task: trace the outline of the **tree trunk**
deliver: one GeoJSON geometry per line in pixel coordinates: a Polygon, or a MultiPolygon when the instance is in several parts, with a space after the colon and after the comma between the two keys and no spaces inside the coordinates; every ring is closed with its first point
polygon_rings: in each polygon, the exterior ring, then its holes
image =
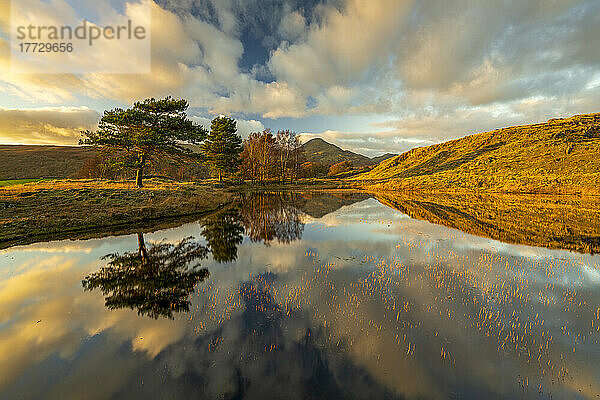
{"type": "Polygon", "coordinates": [[[138,167],[136,175],[136,186],[139,188],[143,187],[142,179],[143,175],[143,167],[138,167]]]}
{"type": "Polygon", "coordinates": [[[145,161],[145,156],[141,153],[137,170],[136,177],[136,186],[139,188],[143,187],[143,182],[142,184],[143,176],[143,172],[145,161]]]}
{"type": "Polygon", "coordinates": [[[142,264],[145,266],[148,264],[149,260],[147,251],[144,240],[143,233],[138,233],[137,236],[138,240],[139,254],[142,260],[142,264]]]}

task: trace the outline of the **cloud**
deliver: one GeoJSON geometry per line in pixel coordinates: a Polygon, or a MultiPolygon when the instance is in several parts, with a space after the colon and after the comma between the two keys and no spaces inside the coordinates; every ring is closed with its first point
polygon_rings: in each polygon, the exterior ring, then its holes
{"type": "Polygon", "coordinates": [[[304,96],[319,96],[317,108],[323,103],[325,113],[332,111],[327,105],[329,98],[337,99],[340,92],[349,90],[354,86],[363,86],[385,67],[389,61],[394,43],[391,39],[397,36],[410,9],[411,1],[378,0],[367,3],[359,0],[347,0],[342,10],[333,6],[324,6],[319,9],[320,19],[307,27],[306,38],[294,43],[282,42],[281,46],[273,52],[268,64],[275,77],[294,85],[304,96]]]}
{"type": "Polygon", "coordinates": [[[293,11],[282,18],[278,29],[279,33],[283,39],[293,42],[300,39],[304,35],[306,31],[306,21],[304,17],[301,13],[297,11],[293,11]]]}
{"type": "Polygon", "coordinates": [[[65,1],[44,2],[37,0],[22,0],[11,3],[11,35],[12,39],[11,71],[20,74],[39,73],[43,74],[60,73],[147,73],[150,68],[150,46],[151,0],[133,0],[125,3],[121,9],[112,6],[105,1],[91,2],[81,2],[77,7],[65,1]],[[69,43],[72,50],[23,50],[22,44],[28,42],[64,44],[69,43]],[[104,28],[111,28],[111,40],[107,39],[101,33],[104,28]],[[62,26],[70,26],[73,30],[72,34],[62,31],[62,26]],[[52,37],[52,27],[58,38],[52,37]],[[134,34],[138,29],[142,30],[141,35],[134,34]],[[128,24],[133,27],[130,33],[127,28],[128,24]],[[125,27],[124,34],[119,27],[125,27]]]}
{"type": "Polygon", "coordinates": [[[51,144],[70,145],[77,144],[82,130],[95,129],[100,116],[97,112],[86,107],[48,107],[46,108],[22,109],[14,109],[0,108],[0,140],[5,143],[42,144],[51,144]]]}
{"type": "MultiPolygon", "coordinates": [[[[237,126],[237,131],[240,136],[245,139],[252,132],[262,132],[265,128],[262,122],[255,120],[247,120],[236,118],[237,126]]],[[[210,129],[211,119],[204,117],[194,116],[190,118],[201,125],[206,129],[210,129]]]]}
{"type": "MultiPolygon", "coordinates": [[[[353,147],[373,155],[392,143],[396,152],[407,148],[409,138],[435,142],[514,123],[521,124],[570,114],[597,111],[600,106],[596,82],[600,55],[600,3],[582,0],[523,1],[511,0],[492,4],[469,0],[459,0],[451,5],[433,0],[330,0],[302,2],[290,0],[276,4],[254,0],[190,0],[178,2],[164,0],[152,5],[152,65],[150,74],[109,74],[51,75],[17,74],[9,72],[6,12],[0,19],[0,92],[9,103],[38,105],[129,104],[142,98],[170,95],[188,98],[192,107],[202,110],[203,114],[229,114],[248,120],[295,118],[307,121],[303,131],[321,135],[310,122],[320,117],[357,115],[390,120],[388,131],[365,125],[356,129],[362,131],[362,144],[358,145],[359,135],[337,127],[329,127],[338,143],[355,143],[353,147]]],[[[101,55],[95,62],[125,58],[119,52],[101,55]]],[[[74,11],[68,2],[62,2],[65,16],[74,11]]],[[[125,15],[127,11],[108,9],[107,15],[125,15]]],[[[49,6],[38,10],[52,16],[49,6]]],[[[85,0],[80,4],[90,6],[92,0],[85,0]]]]}

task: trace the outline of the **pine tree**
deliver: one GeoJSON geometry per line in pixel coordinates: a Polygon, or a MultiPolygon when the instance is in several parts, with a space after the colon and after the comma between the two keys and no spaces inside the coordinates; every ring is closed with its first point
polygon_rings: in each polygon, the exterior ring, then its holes
{"type": "Polygon", "coordinates": [[[89,131],[83,132],[84,139],[80,140],[80,144],[93,146],[103,151],[118,155],[113,163],[136,169],[136,186],[142,187],[143,172],[151,156],[158,156],[180,161],[184,158],[197,158],[198,154],[189,149],[185,144],[200,144],[206,136],[206,130],[201,126],[188,119],[185,112],[189,106],[186,100],[177,100],[170,97],[161,100],[149,99],[135,103],[133,107],[125,110],[119,108],[105,111],[95,132],[89,131]]]}
{"type": "Polygon", "coordinates": [[[240,160],[240,154],[242,150],[242,139],[237,133],[236,121],[234,119],[222,116],[212,120],[210,133],[202,146],[203,153],[210,169],[221,181],[224,175],[233,174],[238,171],[240,160]]]}
{"type": "Polygon", "coordinates": [[[156,319],[160,317],[174,318],[174,313],[189,311],[190,302],[189,297],[196,284],[209,277],[209,271],[205,268],[200,268],[200,261],[208,256],[208,248],[189,237],[184,238],[177,244],[161,242],[147,246],[142,233],[138,233],[138,251],[108,254],[102,258],[109,260],[107,265],[83,279],[82,284],[86,291],[100,289],[105,297],[105,306],[110,309],[128,308],[137,310],[139,315],[146,315],[156,319]]]}

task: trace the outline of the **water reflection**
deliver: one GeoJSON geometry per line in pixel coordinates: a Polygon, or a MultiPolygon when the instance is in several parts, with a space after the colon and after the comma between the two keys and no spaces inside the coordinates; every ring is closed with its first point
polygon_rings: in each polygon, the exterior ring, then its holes
{"type": "Polygon", "coordinates": [[[234,262],[237,258],[238,246],[242,243],[244,231],[253,242],[262,242],[268,247],[274,239],[279,243],[287,243],[301,239],[304,226],[302,219],[303,214],[298,207],[300,195],[292,193],[260,193],[242,196],[238,204],[212,214],[201,220],[202,234],[207,246],[194,241],[194,237],[186,237],[176,244],[158,243],[147,246],[142,233],[137,233],[138,247],[137,251],[122,254],[112,253],[102,256],[103,260],[109,259],[108,264],[99,271],[88,275],[82,282],[85,291],[99,289],[105,297],[105,306],[112,310],[124,308],[135,309],[139,315],[155,318],[164,317],[173,319],[173,313],[189,311],[189,296],[196,284],[209,276],[209,272],[207,268],[199,269],[198,261],[204,259],[210,251],[213,260],[219,263],[234,262]]]}
{"type": "MultiPolygon", "coordinates": [[[[600,256],[503,243],[409,217],[371,199],[314,195],[278,196],[243,200],[263,210],[250,213],[241,205],[178,228],[144,235],[139,244],[137,235],[80,242],[60,242],[16,248],[0,254],[0,331],[0,398],[111,398],[122,399],[178,398],[313,399],[353,398],[424,399],[465,398],[596,399],[600,393],[600,256]],[[81,291],[81,278],[98,269],[97,261],[103,254],[130,254],[136,266],[152,258],[154,243],[170,244],[169,254],[183,239],[201,232],[204,237],[188,243],[204,246],[205,258],[197,258],[211,275],[184,297],[188,304],[187,312],[172,312],[172,319],[139,317],[128,309],[106,310],[102,290],[81,291]]],[[[107,285],[109,290],[127,279],[123,274],[107,285]]]]}
{"type": "Polygon", "coordinates": [[[600,199],[595,196],[569,196],[489,194],[485,195],[471,194],[442,195],[386,192],[374,195],[380,202],[412,217],[458,229],[462,231],[507,242],[552,248],[573,250],[592,254],[600,252],[600,199]]]}
{"type": "Polygon", "coordinates": [[[301,239],[304,226],[301,217],[302,213],[299,208],[298,203],[300,195],[289,192],[252,195],[243,196],[240,201],[242,212],[243,223],[250,240],[257,242],[262,242],[268,246],[274,240],[280,243],[288,243],[301,239]]]}
{"type": "Polygon", "coordinates": [[[105,306],[112,310],[126,308],[137,310],[139,315],[155,318],[164,317],[173,319],[173,313],[185,311],[189,311],[189,295],[197,283],[205,279],[210,274],[206,268],[200,269],[198,261],[207,257],[208,248],[193,241],[191,237],[184,238],[175,245],[168,243],[158,243],[147,246],[142,233],[137,233],[138,250],[134,252],[108,254],[102,258],[109,260],[106,266],[86,277],[82,282],[85,291],[100,289],[105,297],[105,306]]]}
{"type": "Polygon", "coordinates": [[[237,260],[237,248],[243,239],[244,227],[242,224],[242,217],[239,211],[238,207],[232,207],[216,213],[202,220],[202,234],[206,240],[209,249],[214,260],[220,263],[231,262],[237,260]]]}

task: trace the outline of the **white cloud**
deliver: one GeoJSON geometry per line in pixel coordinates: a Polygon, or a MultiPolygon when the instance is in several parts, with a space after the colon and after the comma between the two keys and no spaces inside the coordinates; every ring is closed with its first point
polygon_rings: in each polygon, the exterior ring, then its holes
{"type": "Polygon", "coordinates": [[[306,21],[303,15],[299,11],[291,12],[283,17],[279,25],[279,32],[281,36],[285,39],[293,42],[301,38],[305,34],[306,28],[306,21]]]}
{"type": "Polygon", "coordinates": [[[0,140],[4,143],[45,144],[77,144],[82,130],[95,129],[100,116],[97,112],[86,107],[48,107],[46,108],[24,109],[14,109],[0,108],[0,140]]]}
{"type": "Polygon", "coordinates": [[[125,3],[122,10],[118,10],[106,0],[97,0],[93,2],[83,2],[74,6],[65,1],[20,0],[11,2],[11,35],[12,39],[11,72],[20,74],[39,73],[43,74],[58,73],[89,73],[93,72],[116,73],[148,73],[150,69],[150,40],[151,4],[150,0],[131,0],[125,3]],[[28,42],[68,44],[72,47],[70,51],[27,50],[23,51],[22,44],[28,42]],[[111,28],[112,39],[106,39],[101,33],[104,28],[111,28]],[[72,35],[63,32],[59,27],[68,26],[73,29],[72,35]],[[49,28],[54,28],[59,40],[53,39],[49,28]],[[21,32],[25,37],[19,40],[19,27],[21,32]],[[127,28],[129,24],[132,28],[130,33],[127,28]],[[127,33],[121,33],[122,26],[127,33]],[[140,34],[134,34],[139,28],[140,34]],[[41,30],[48,27],[48,31],[41,30]]]}
{"type": "MultiPolygon", "coordinates": [[[[237,126],[237,131],[240,136],[245,139],[252,132],[259,132],[264,130],[265,128],[262,122],[255,120],[247,120],[236,118],[237,126]]],[[[202,126],[209,131],[211,123],[211,119],[204,117],[195,116],[190,118],[202,126]]]]}
{"type": "MultiPolygon", "coordinates": [[[[187,98],[192,106],[208,114],[250,115],[254,118],[310,117],[302,131],[320,133],[310,123],[319,116],[342,115],[360,115],[395,121],[388,132],[363,126],[364,145],[354,147],[372,154],[381,151],[376,143],[396,144],[395,151],[404,150],[407,142],[399,145],[391,139],[395,136],[423,139],[433,142],[502,126],[543,120],[556,116],[595,111],[600,107],[600,97],[595,83],[600,57],[597,38],[600,34],[600,6],[597,2],[570,0],[489,3],[461,0],[451,5],[438,1],[386,0],[343,0],[323,3],[312,8],[292,7],[292,0],[278,8],[254,0],[190,1],[173,4],[166,2],[152,6],[152,68],[150,74],[126,74],[38,75],[11,74],[8,70],[8,45],[0,33],[0,90],[5,98],[34,106],[39,104],[76,105],[99,101],[127,104],[142,98],[170,95],[187,98]],[[244,36],[249,32],[262,36],[262,44],[271,50],[266,62],[244,69],[239,67],[254,49],[244,48],[244,36]],[[212,10],[210,17],[197,10],[204,8],[212,10]],[[374,135],[376,141],[366,142],[367,135],[374,135]]],[[[8,25],[6,13],[1,12],[0,30],[6,32],[8,25]]],[[[343,144],[344,129],[337,129],[336,140],[343,144]]]]}

